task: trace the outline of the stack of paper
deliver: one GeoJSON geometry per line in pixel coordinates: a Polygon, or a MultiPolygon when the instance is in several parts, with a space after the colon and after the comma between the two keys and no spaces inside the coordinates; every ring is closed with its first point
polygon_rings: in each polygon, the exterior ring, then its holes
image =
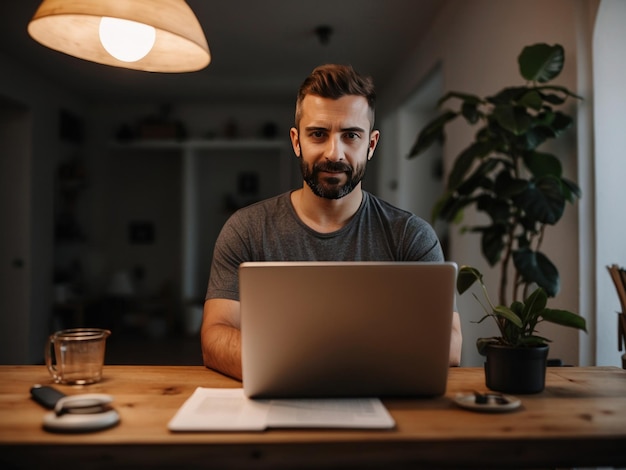
{"type": "Polygon", "coordinates": [[[626,270],[615,264],[607,267],[616,288],[620,302],[622,311],[618,315],[618,347],[620,352],[626,345],[626,270]]]}
{"type": "Polygon", "coordinates": [[[168,425],[170,431],[260,431],[271,427],[290,428],[341,428],[388,429],[395,427],[395,422],[378,398],[341,399],[301,399],[255,400],[245,397],[242,389],[219,389],[198,387],[177,412],[168,425]]]}

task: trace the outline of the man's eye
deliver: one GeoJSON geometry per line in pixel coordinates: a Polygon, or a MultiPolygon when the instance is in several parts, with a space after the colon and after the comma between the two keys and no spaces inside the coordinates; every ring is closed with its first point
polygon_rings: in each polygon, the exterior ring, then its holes
{"type": "Polygon", "coordinates": [[[309,135],[314,138],[322,138],[324,136],[324,132],[322,131],[314,131],[309,135]]]}
{"type": "Polygon", "coordinates": [[[345,137],[349,140],[353,140],[359,138],[359,134],[355,132],[347,132],[345,135],[345,137]]]}

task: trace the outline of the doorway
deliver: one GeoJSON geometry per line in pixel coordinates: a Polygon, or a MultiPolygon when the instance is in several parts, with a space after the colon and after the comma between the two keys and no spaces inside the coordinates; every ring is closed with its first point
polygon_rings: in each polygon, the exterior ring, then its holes
{"type": "Polygon", "coordinates": [[[16,102],[0,97],[0,228],[0,313],[0,364],[30,364],[29,350],[30,340],[29,334],[30,316],[30,287],[31,269],[29,244],[31,237],[30,215],[31,197],[30,182],[32,119],[28,108],[16,102]]]}
{"type": "Polygon", "coordinates": [[[397,122],[398,153],[399,157],[397,171],[398,190],[397,205],[417,215],[432,224],[442,244],[444,254],[448,259],[448,227],[446,223],[440,220],[432,220],[431,213],[436,202],[443,193],[445,187],[443,179],[443,151],[441,146],[435,144],[425,153],[411,159],[407,158],[420,130],[438,114],[437,101],[443,94],[443,80],[441,68],[438,67],[428,75],[424,81],[405,102],[398,111],[397,122]]]}

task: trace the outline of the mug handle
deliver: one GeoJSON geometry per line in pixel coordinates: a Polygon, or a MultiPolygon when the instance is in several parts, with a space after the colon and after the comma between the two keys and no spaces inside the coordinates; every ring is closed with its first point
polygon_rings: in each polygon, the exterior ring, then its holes
{"type": "MultiPolygon", "coordinates": [[[[47,341],[45,351],[45,359],[46,365],[51,375],[55,381],[58,379],[58,371],[53,363],[55,335],[50,335],[47,341]]],[[[54,361],[56,364],[56,357],[54,357],[54,361]]]]}

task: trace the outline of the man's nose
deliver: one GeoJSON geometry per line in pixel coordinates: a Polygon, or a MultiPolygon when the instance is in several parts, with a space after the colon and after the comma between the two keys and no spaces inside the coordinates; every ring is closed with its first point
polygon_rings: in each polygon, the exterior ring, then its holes
{"type": "Polygon", "coordinates": [[[344,156],[343,155],[343,151],[339,135],[338,137],[332,136],[334,137],[329,138],[325,150],[325,156],[328,160],[333,161],[338,161],[343,160],[344,156]]]}

